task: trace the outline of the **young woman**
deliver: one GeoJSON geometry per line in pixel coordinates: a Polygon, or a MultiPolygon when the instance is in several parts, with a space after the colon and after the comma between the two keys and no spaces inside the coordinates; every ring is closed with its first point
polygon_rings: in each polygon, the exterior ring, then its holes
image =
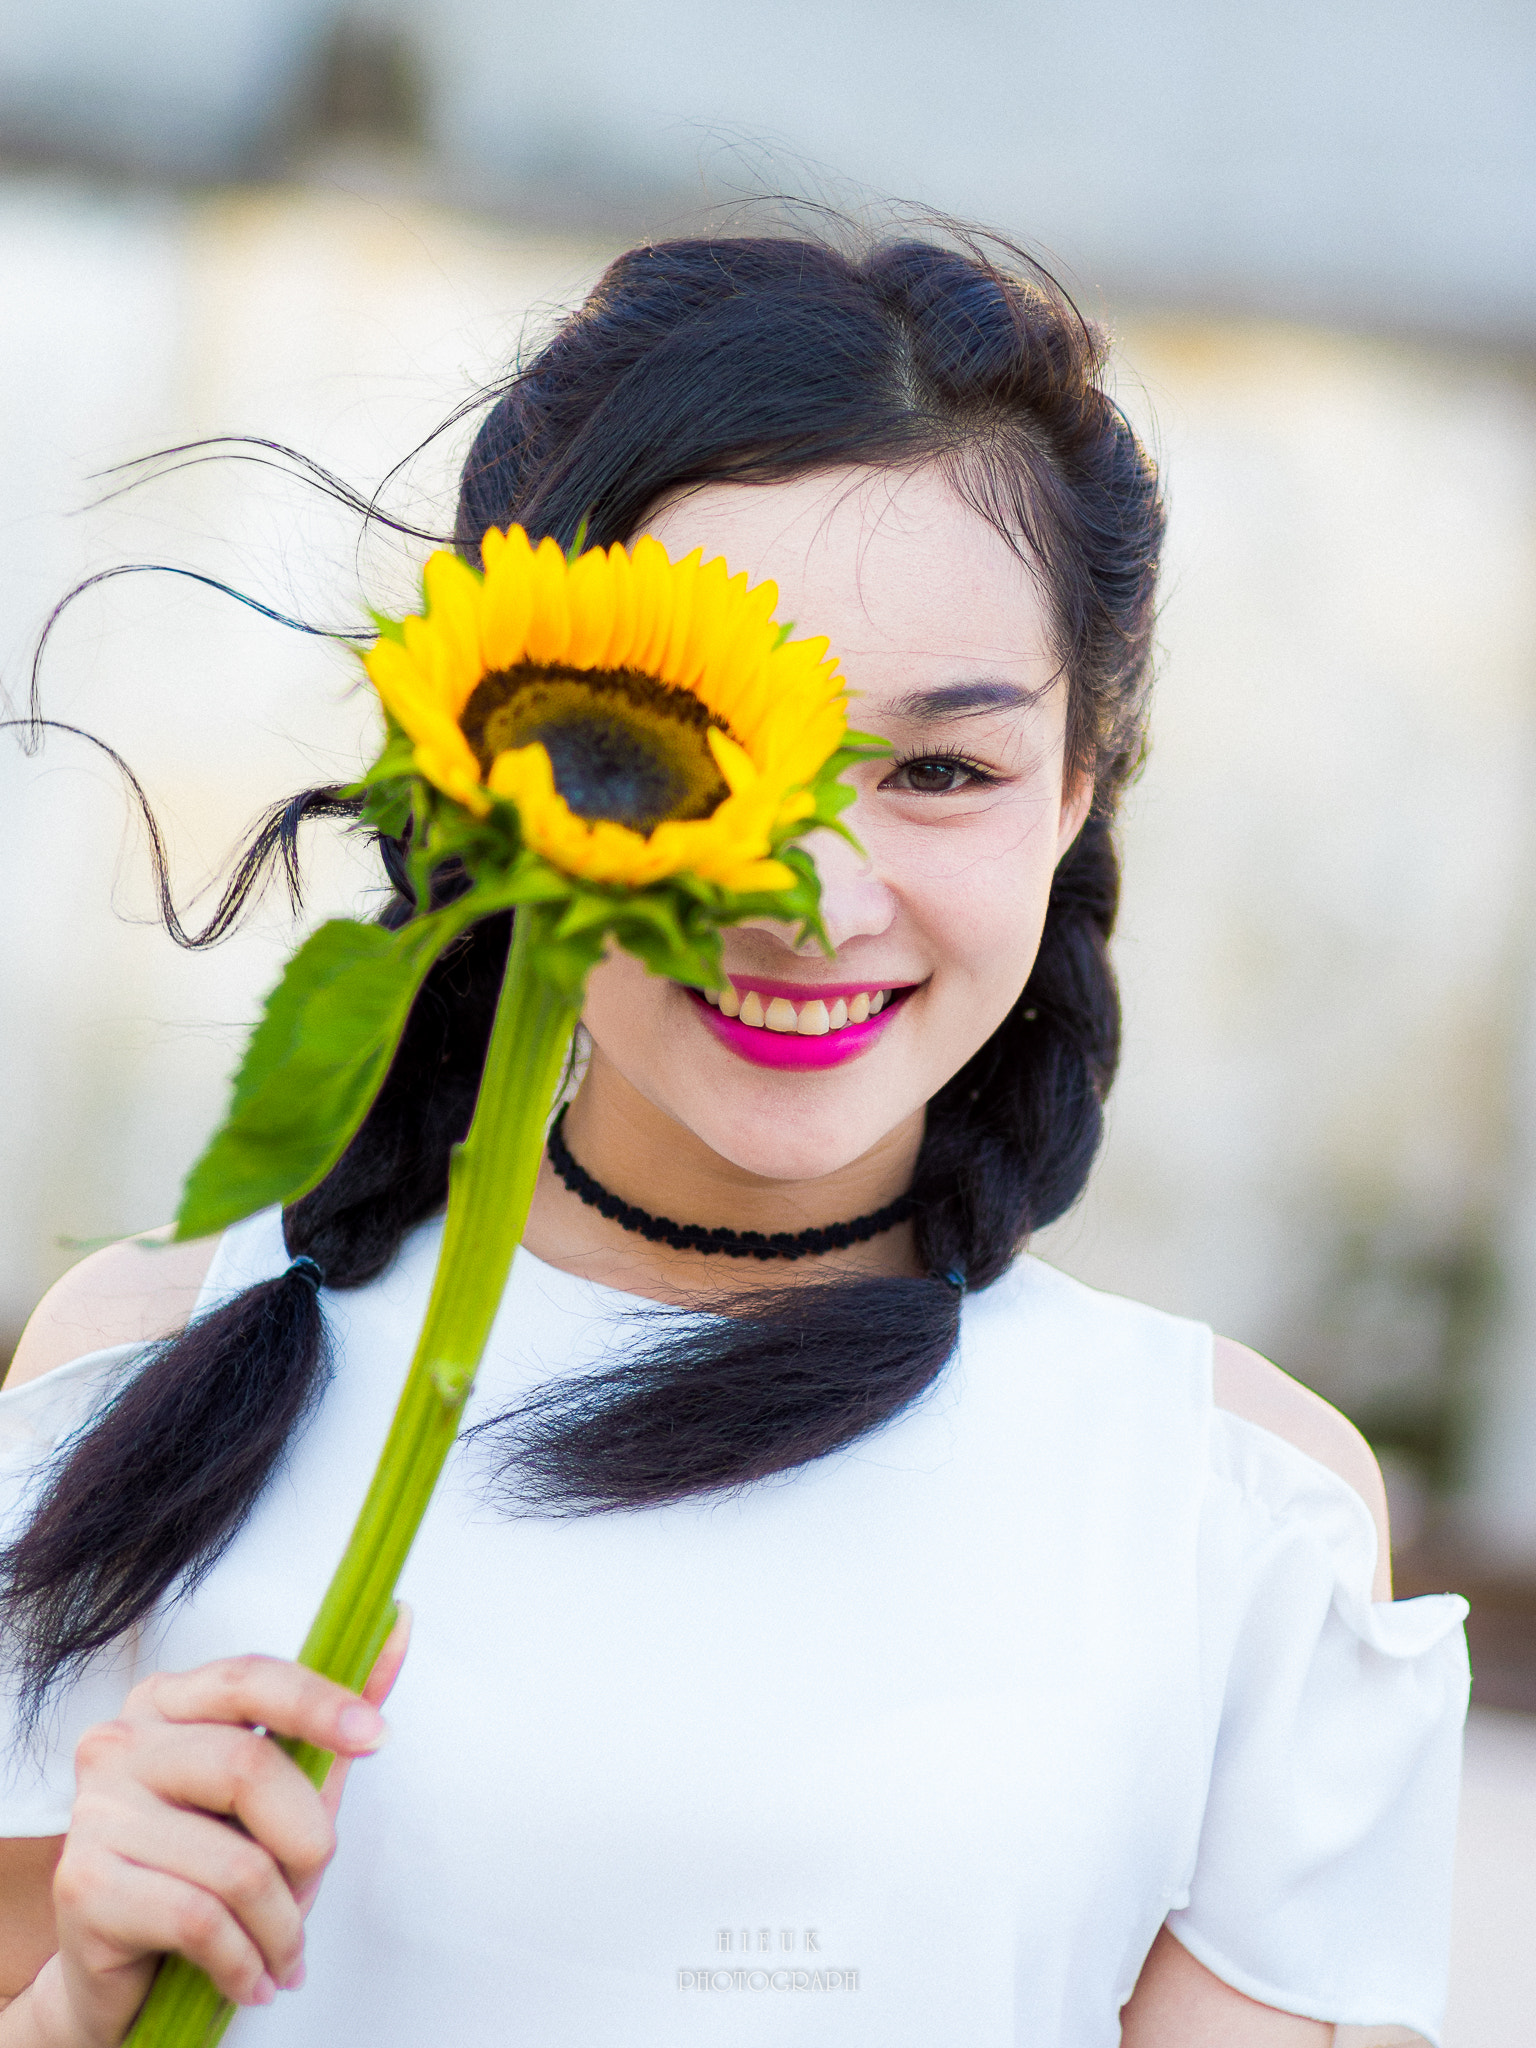
{"type": "MultiPolygon", "coordinates": [[[[1444,1991],[1449,1870],[1466,1669],[1456,1600],[1390,1603],[1383,1488],[1350,1425],[1268,1363],[1202,1328],[1075,1285],[1023,1249],[1083,1188],[1117,1054],[1112,813],[1140,748],[1161,514],[1155,474],[1103,387],[1101,345],[1046,280],[920,241],[846,255],[819,244],[745,238],[634,250],[490,408],[465,465],[456,542],[471,559],[490,525],[606,542],[645,533],[779,584],[779,616],[831,638],[864,727],[894,750],[856,770],[858,854],[817,843],[834,959],[767,924],[726,935],[731,994],[714,1004],[616,954],[595,971],[583,1020],[591,1057],[550,1153],[461,1447],[405,1574],[416,1642],[397,1630],[361,1702],[288,1662],[349,1526],[399,1387],[435,1259],[449,1147],[466,1126],[508,929],[483,924],[431,978],[382,1095],[345,1159],[313,1195],[198,1246],[122,1245],[84,1261],[38,1309],[0,1397],[0,1454],[13,1476],[7,1607],[18,1714],[0,1814],[0,2045],[105,2048],[122,2040],[163,1951],[187,1953],[244,2007],[230,2039],[255,2043],[828,2043],[963,2048],[1297,2048],[1434,2035],[1444,1991]],[[802,1257],[758,1262],[643,1233],[635,1211],[730,1231],[806,1233],[802,1257]],[[260,1729],[304,1736],[344,1759],[318,1796],[260,1729]]],[[[383,845],[396,923],[412,912],[399,845],[383,845]]]]}

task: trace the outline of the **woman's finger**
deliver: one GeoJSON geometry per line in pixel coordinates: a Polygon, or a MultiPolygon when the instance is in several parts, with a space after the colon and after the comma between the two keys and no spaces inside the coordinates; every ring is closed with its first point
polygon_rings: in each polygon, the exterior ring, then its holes
{"type": "Polygon", "coordinates": [[[303,1957],[303,1918],[285,1874],[270,1854],[238,1828],[147,1796],[138,1802],[115,1802],[107,1812],[87,1817],[92,1852],[115,1857],[125,1866],[151,1871],[187,1884],[217,1900],[250,1939],[275,1983],[286,1984],[298,1971],[303,1957]]]}
{"type": "Polygon", "coordinates": [[[285,1753],[257,1731],[216,1725],[116,1722],[89,1730],[76,1751],[77,1799],[72,1826],[89,1829],[119,1807],[135,1822],[151,1806],[162,1802],[235,1820],[280,1867],[287,1883],[295,1889],[314,1881],[335,1851],[332,1820],[311,1783],[285,1753]]]}
{"type": "Polygon", "coordinates": [[[236,1918],[216,1896],[176,1876],[140,1865],[94,1845],[75,1851],[68,1842],[55,1879],[54,1896],[66,1973],[89,1981],[79,1988],[90,2003],[100,1997],[101,1980],[110,1980],[124,1964],[136,1965],[144,1956],[168,1952],[182,1953],[206,1972],[224,1996],[242,2004],[270,2002],[277,1988],[260,1951],[236,1918]]]}
{"type": "Polygon", "coordinates": [[[347,1755],[368,1754],[381,1746],[388,1732],[376,1706],[314,1672],[287,1660],[254,1655],[216,1661],[187,1672],[154,1674],[131,1693],[122,1714],[125,1720],[160,1719],[180,1724],[218,1722],[262,1728],[347,1755]]]}
{"type": "Polygon", "coordinates": [[[219,1726],[150,1726],[137,1732],[130,1757],[123,1758],[123,1772],[157,1798],[235,1821],[275,1859],[294,1888],[321,1873],[336,1852],[336,1831],[323,1803],[295,1761],[253,1729],[223,1729],[219,1726]]]}

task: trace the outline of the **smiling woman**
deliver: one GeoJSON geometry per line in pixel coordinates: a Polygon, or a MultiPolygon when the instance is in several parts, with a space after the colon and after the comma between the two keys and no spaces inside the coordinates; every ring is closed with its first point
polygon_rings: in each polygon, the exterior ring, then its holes
{"type": "MultiPolygon", "coordinates": [[[[241,2004],[239,2042],[579,2040],[593,2048],[828,2039],[843,2048],[1327,2047],[1338,2024],[1433,2040],[1443,1999],[1451,1825],[1466,1673],[1456,1600],[1390,1601],[1379,1478],[1346,1424],[1264,1362],[1191,1324],[1076,1286],[1027,1251],[1086,1184],[1117,1059],[1115,807],[1141,749],[1162,509],[1155,472],[1104,388],[1105,346],[1045,276],[965,247],[740,239],[635,249],[491,404],[464,464],[452,557],[428,568],[429,608],[368,656],[402,759],[473,818],[514,800],[530,844],[597,889],[652,874],[767,887],[798,819],[817,867],[823,930],[750,914],[723,933],[723,981],[700,986],[611,949],[587,982],[579,1082],[554,1126],[460,1446],[403,1577],[420,1629],[391,1707],[396,1743],[348,1789],[343,1850],[322,1888],[344,1765],[318,1795],[263,1730],[356,1758],[374,1749],[405,1640],[396,1632],[361,1701],[289,1661],[371,1471],[427,1298],[453,1159],[474,1107],[512,922],[478,918],[428,971],[367,1117],[319,1184],[202,1245],[115,1248],[78,1268],[37,1312],[0,1403],[0,1458],[15,1476],[2,1608],[21,1712],[0,1804],[0,2042],[105,2048],[124,2039],[162,1952],[188,1955],[241,2004]],[[885,744],[854,757],[841,819],[791,794],[850,719],[885,744]]],[[[378,830],[394,932],[469,896],[457,861],[430,866],[396,820],[378,830]]],[[[331,789],[290,806],[287,824],[352,803],[331,789]]]]}
{"type": "MultiPolygon", "coordinates": [[[[763,488],[711,482],[672,496],[650,517],[650,533],[677,555],[697,550],[741,565],[750,580],[772,575],[782,611],[827,633],[848,675],[854,721],[891,741],[893,758],[861,762],[851,772],[858,799],[846,818],[860,849],[813,834],[832,958],[810,943],[787,955],[782,932],[749,923],[725,937],[726,990],[718,1006],[614,952],[592,976],[584,1017],[593,1059],[566,1122],[575,1157],[628,1200],[661,1193],[649,1154],[665,1154],[668,1214],[761,1228],[769,1210],[825,1225],[902,1195],[912,1186],[933,1100],[1004,1024],[1034,969],[1058,865],[1079,834],[1094,794],[1090,772],[1065,768],[1069,701],[1045,604],[1020,553],[931,464],[905,469],[832,469],[763,488]],[[605,1173],[605,1131],[648,1129],[646,1166],[617,1157],[605,1173]]],[[[931,1271],[908,1227],[856,1261],[892,1274],[931,1271]]],[[[633,1292],[655,1292],[622,1239],[584,1271],[633,1292]]],[[[948,1262],[974,1270],[979,1246],[948,1262]]]]}

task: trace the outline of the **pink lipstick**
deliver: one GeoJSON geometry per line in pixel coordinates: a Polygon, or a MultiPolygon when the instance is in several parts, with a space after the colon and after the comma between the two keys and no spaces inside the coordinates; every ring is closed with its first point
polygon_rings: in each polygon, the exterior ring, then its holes
{"type": "Polygon", "coordinates": [[[825,1070],[862,1055],[882,1035],[912,988],[866,983],[804,984],[742,976],[722,995],[718,1008],[696,990],[687,991],[717,1039],[733,1052],[759,1066],[790,1071],[825,1070]]]}

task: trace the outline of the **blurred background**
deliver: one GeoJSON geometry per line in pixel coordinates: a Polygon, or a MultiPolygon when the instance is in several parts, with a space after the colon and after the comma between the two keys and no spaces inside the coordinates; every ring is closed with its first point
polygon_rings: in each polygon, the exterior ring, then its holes
{"type": "MultiPolygon", "coordinates": [[[[19,707],[36,636],[59,596],[95,571],[149,561],[220,577],[311,624],[355,629],[365,602],[405,603],[426,544],[394,539],[256,460],[112,469],[212,433],[262,436],[300,452],[440,533],[472,422],[433,429],[540,337],[629,241],[701,227],[769,227],[822,206],[878,226],[910,203],[984,222],[1037,250],[1116,338],[1119,396],[1165,461],[1172,518],[1153,753],[1125,817],[1127,1058],[1094,1191],[1040,1248],[1088,1280],[1200,1318],[1266,1352],[1352,1414],[1382,1454],[1394,1503],[1400,1592],[1454,1585],[1472,1595],[1476,1682],[1451,2048],[1528,2043],[1536,1876],[1536,1428],[1536,12],[1507,0],[1301,0],[1282,11],[1178,0],[1047,8],[1032,0],[817,0],[538,9],[509,1],[57,0],[0,18],[0,678],[19,707]]],[[[155,930],[148,864],[116,772],[81,740],[55,733],[36,757],[0,743],[0,1354],[48,1283],[95,1241],[161,1222],[220,1102],[245,1026],[296,932],[281,896],[216,953],[187,957],[155,930]]],[[[161,814],[181,895],[206,890],[245,823],[274,796],[353,772],[372,728],[345,648],[282,631],[197,585],[158,574],[105,580],[64,614],[42,669],[44,709],[121,749],[161,814]]],[[[307,919],[367,901],[374,878],[354,850],[316,840],[307,919]]]]}

